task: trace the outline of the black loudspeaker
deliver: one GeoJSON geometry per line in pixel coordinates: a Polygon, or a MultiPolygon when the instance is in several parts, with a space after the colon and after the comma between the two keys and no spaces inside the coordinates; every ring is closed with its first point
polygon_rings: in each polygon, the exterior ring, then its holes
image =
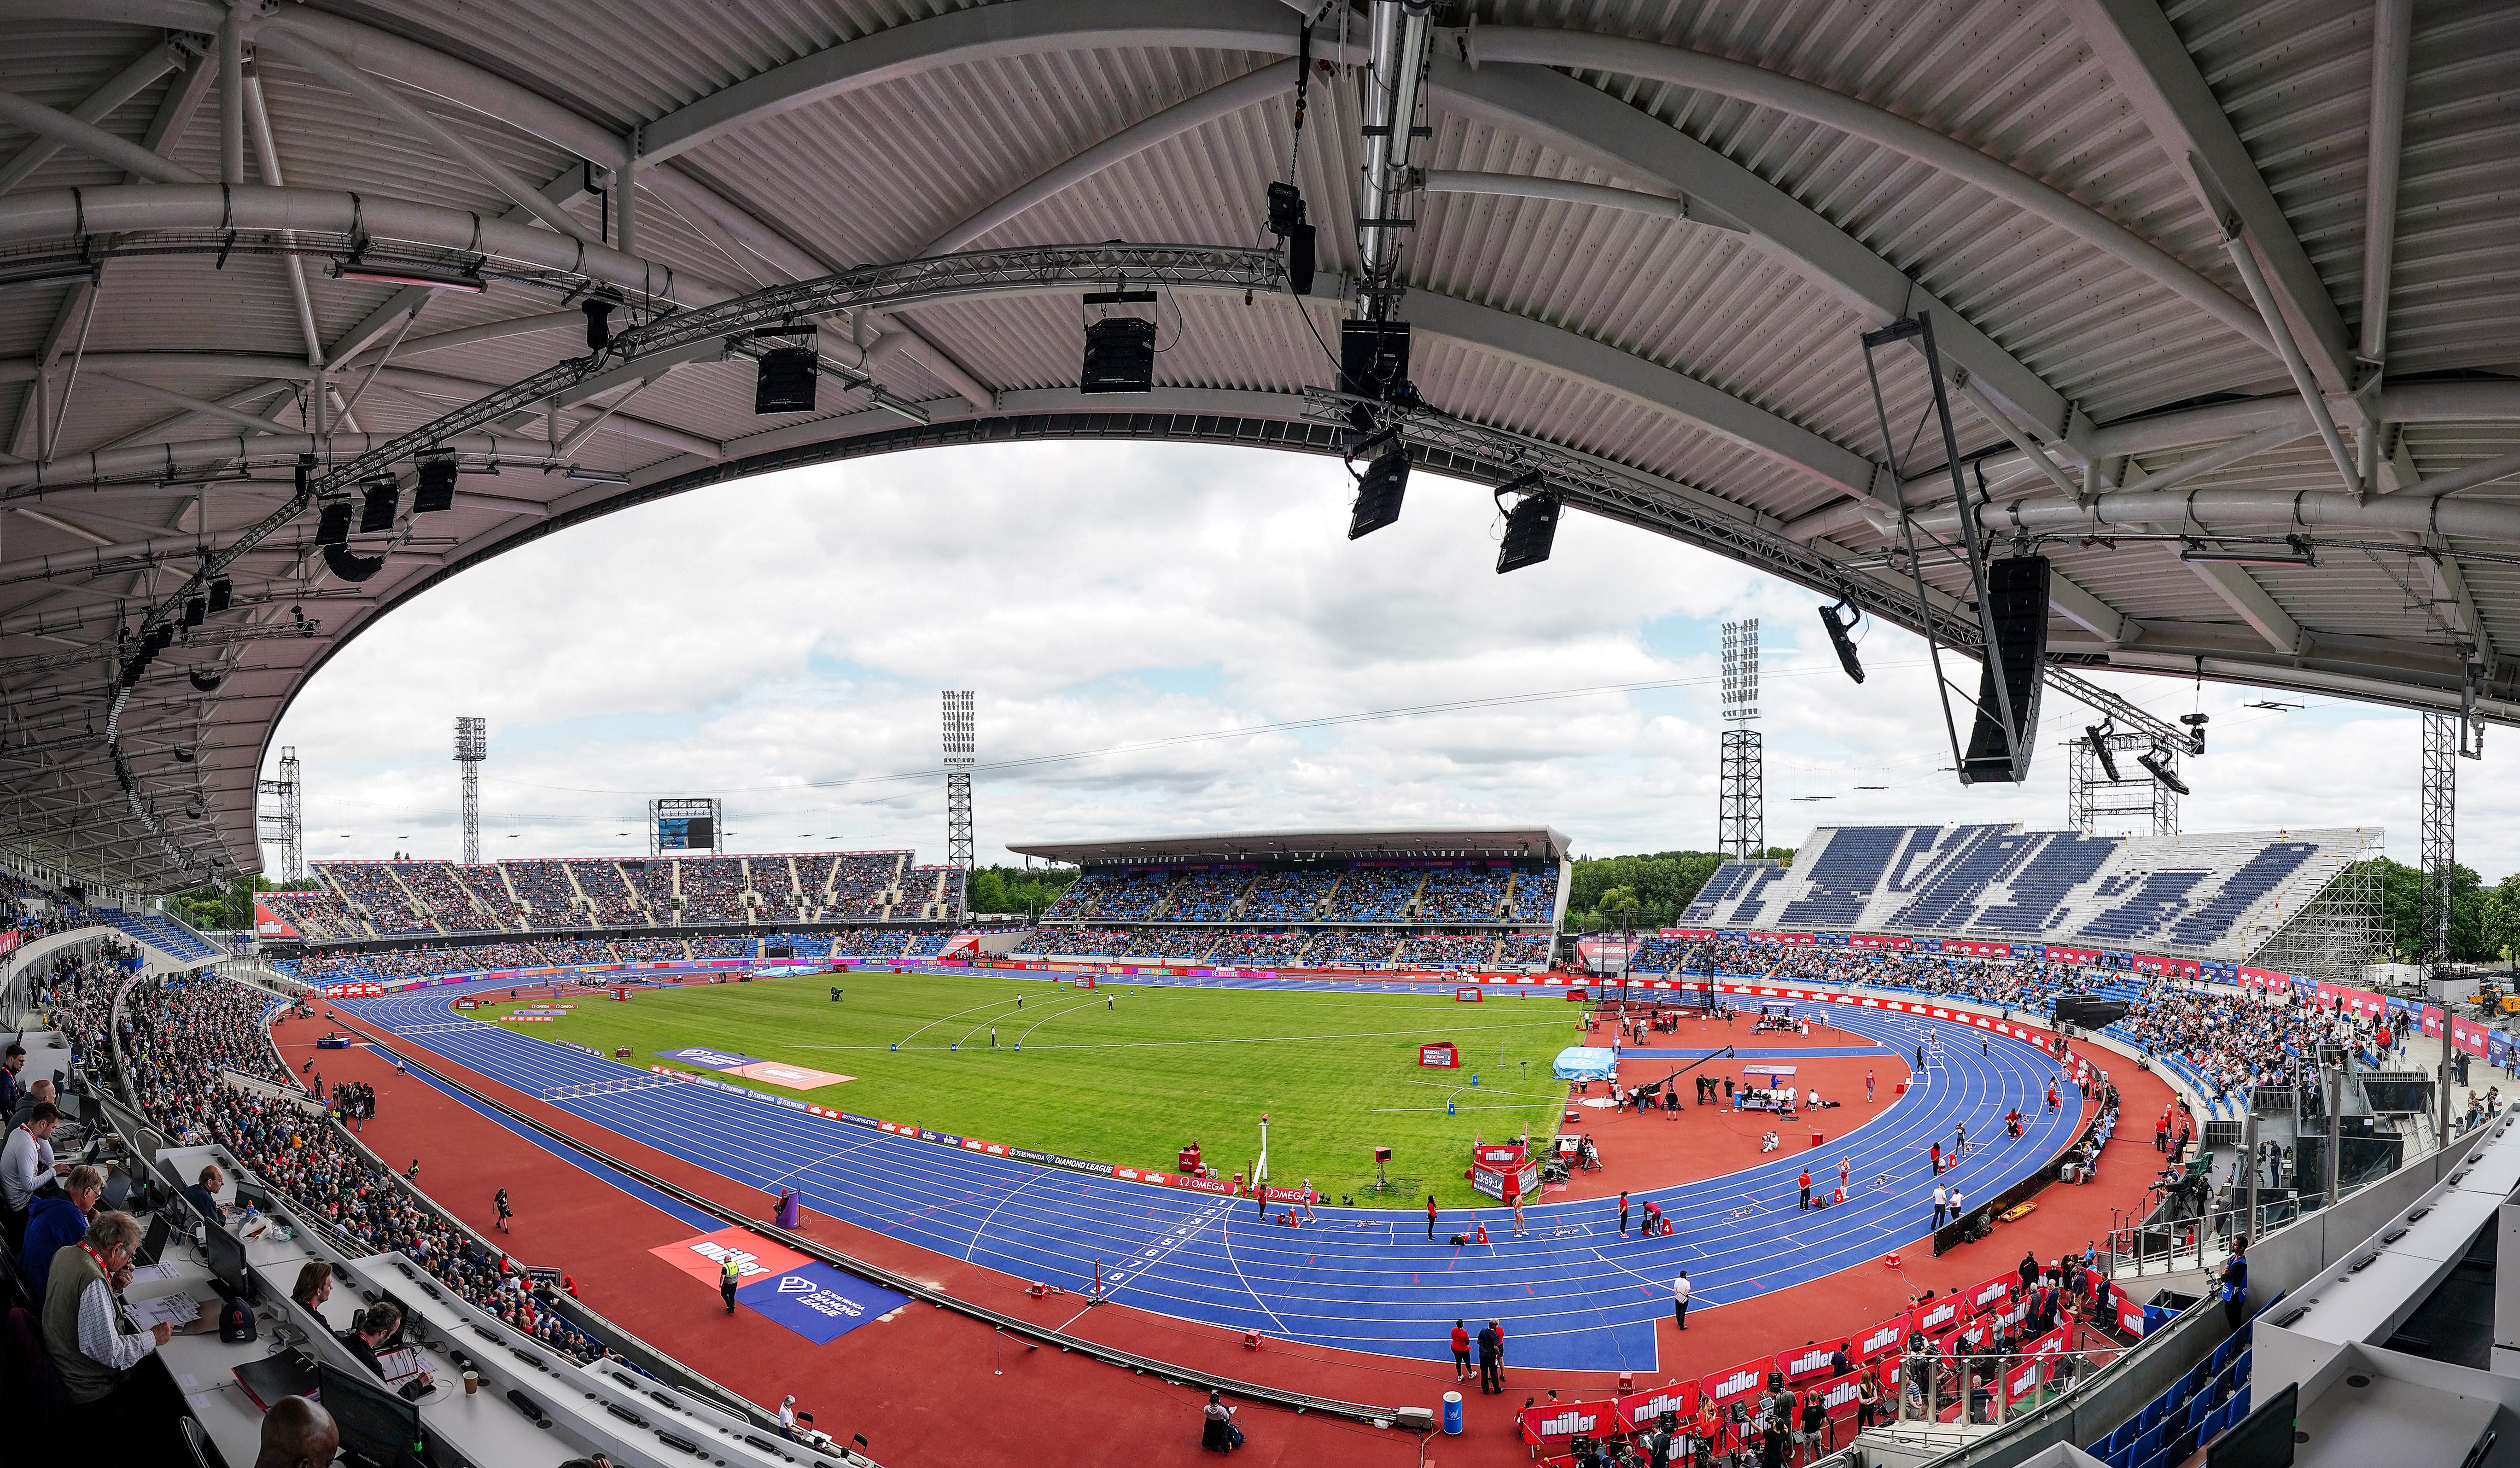
{"type": "Polygon", "coordinates": [[[201,627],[206,619],[208,602],[205,596],[187,598],[183,604],[182,625],[187,628],[201,627]]]}
{"type": "Polygon", "coordinates": [[[2088,996],[2059,996],[2056,1001],[2055,1017],[2059,1022],[2073,1025],[2086,1030],[2097,1031],[2125,1016],[2131,1009],[2127,1003],[2101,1000],[2088,996]]]}
{"type": "Polygon", "coordinates": [[[317,547],[344,544],[349,536],[352,516],[352,508],[349,501],[345,498],[322,504],[315,540],[317,547]]]}
{"type": "Polygon", "coordinates": [[[376,575],[385,564],[385,556],[365,556],[352,552],[345,545],[337,544],[324,546],[325,560],[329,569],[342,581],[353,584],[362,583],[376,575]]]}
{"type": "Polygon", "coordinates": [[[1287,237],[1287,273],[1290,289],[1298,296],[1309,295],[1315,280],[1317,255],[1317,228],[1309,223],[1298,223],[1287,237]]]}
{"type": "Polygon", "coordinates": [[[398,484],[388,476],[372,481],[365,487],[358,528],[361,533],[375,533],[392,530],[399,500],[398,484]]]}
{"type": "Polygon", "coordinates": [[[819,362],[818,351],[813,347],[792,346],[770,349],[762,354],[757,368],[755,415],[815,411],[819,362]]]}
{"type": "Polygon", "coordinates": [[[2016,556],[1994,561],[1988,566],[1987,591],[1997,644],[1983,662],[1972,734],[1958,773],[1962,783],[2025,781],[2035,741],[2048,622],[2050,564],[2044,556],[2016,556]],[[2013,713],[2015,754],[2008,754],[1995,683],[2000,669],[2013,713]]]}
{"type": "Polygon", "coordinates": [[[1395,446],[1372,462],[1358,487],[1348,537],[1350,541],[1395,522],[1400,516],[1410,467],[1405,448],[1395,446]]]}
{"type": "Polygon", "coordinates": [[[452,510],[459,469],[457,461],[451,458],[423,460],[418,467],[418,482],[411,509],[415,514],[452,510]]]}
{"type": "Polygon", "coordinates": [[[212,615],[228,610],[233,601],[234,584],[231,578],[221,576],[212,578],[207,585],[207,611],[212,615]]]}
{"type": "Polygon", "coordinates": [[[1378,399],[1389,397],[1394,386],[1409,379],[1411,329],[1406,322],[1348,320],[1341,327],[1339,390],[1344,393],[1378,399]]]}
{"type": "Polygon", "coordinates": [[[1518,501],[1508,513],[1496,568],[1499,574],[1547,560],[1551,554],[1561,506],[1555,494],[1532,494],[1518,501]]]}
{"type": "Polygon", "coordinates": [[[1152,320],[1128,315],[1098,319],[1087,325],[1084,359],[1079,391],[1088,394],[1151,392],[1156,327],[1152,320]]]}

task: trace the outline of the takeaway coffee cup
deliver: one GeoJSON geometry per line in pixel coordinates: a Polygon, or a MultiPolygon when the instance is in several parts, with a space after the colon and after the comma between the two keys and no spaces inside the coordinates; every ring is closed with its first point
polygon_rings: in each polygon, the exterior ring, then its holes
{"type": "Polygon", "coordinates": [[[464,1389],[467,1395],[477,1395],[479,1384],[479,1376],[477,1371],[468,1370],[463,1373],[464,1389]]]}

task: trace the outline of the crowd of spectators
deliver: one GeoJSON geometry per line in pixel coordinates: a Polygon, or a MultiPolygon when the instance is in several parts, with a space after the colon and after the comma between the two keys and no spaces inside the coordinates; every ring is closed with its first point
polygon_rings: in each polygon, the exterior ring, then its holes
{"type": "Polygon", "coordinates": [[[1550,963],[1555,944],[1555,935],[1548,932],[1508,933],[1499,940],[1496,962],[1505,966],[1541,966],[1550,963]]]}
{"type": "Polygon", "coordinates": [[[1365,867],[1354,868],[1342,874],[1332,892],[1325,915],[1328,920],[1351,922],[1392,922],[1404,917],[1424,874],[1418,868],[1365,867]]]}
{"type": "MultiPolygon", "coordinates": [[[[472,892],[458,878],[458,868],[449,862],[410,862],[395,865],[392,871],[430,920],[449,933],[494,931],[512,925],[512,904],[486,909],[474,903],[472,892]]],[[[495,868],[481,867],[472,869],[490,871],[495,879],[495,868]]]]}
{"type": "Polygon", "coordinates": [[[1560,876],[1558,868],[1553,866],[1522,869],[1515,873],[1508,913],[1508,921],[1549,923],[1556,918],[1556,897],[1560,876]]]}
{"type": "Polygon", "coordinates": [[[1421,934],[1408,938],[1399,947],[1396,954],[1397,961],[1441,966],[1484,967],[1491,963],[1498,937],[1492,933],[1480,934],[1421,934]]]}
{"type": "Polygon", "coordinates": [[[1102,888],[1093,915],[1104,921],[1136,921],[1153,917],[1165,909],[1173,882],[1173,873],[1168,870],[1138,870],[1124,873],[1102,888]]]}
{"type": "MultiPolygon", "coordinates": [[[[265,1025],[278,1004],[261,991],[204,974],[134,983],[124,1002],[120,1026],[128,1088],[150,1122],[178,1145],[217,1145],[289,1202],[303,1222],[335,1236],[338,1246],[355,1255],[399,1251],[449,1288],[558,1353],[587,1362],[611,1354],[533,1294],[513,1262],[477,1243],[322,1118],[296,1105],[229,1087],[217,1078],[228,1069],[293,1090],[297,1084],[281,1062],[265,1025]]],[[[119,963],[98,961],[68,968],[39,987],[53,1021],[87,1053],[104,1049],[114,996],[127,974],[119,963]]]]}
{"type": "Polygon", "coordinates": [[[609,927],[646,927],[650,918],[637,902],[632,888],[617,865],[609,861],[573,860],[561,864],[563,882],[573,878],[578,893],[590,907],[581,908],[598,925],[609,927]]]}
{"type": "Polygon", "coordinates": [[[1302,960],[1306,967],[1322,967],[1385,963],[1391,960],[1400,941],[1398,934],[1385,930],[1331,929],[1317,934],[1303,950],[1302,960]]]}
{"type": "Polygon", "coordinates": [[[1429,871],[1418,901],[1417,917],[1425,922],[1481,923],[1494,921],[1507,896],[1509,880],[1507,869],[1488,867],[1437,868],[1429,871]]]}
{"type": "Polygon", "coordinates": [[[498,927],[512,929],[526,926],[518,912],[517,900],[508,887],[501,867],[493,863],[471,866],[453,866],[448,868],[451,879],[498,927]]]}
{"type": "Polygon", "coordinates": [[[912,867],[901,884],[902,900],[892,915],[902,918],[932,916],[950,920],[962,917],[963,888],[961,867],[948,866],[912,867]]]}
{"type": "Polygon", "coordinates": [[[1220,964],[1291,966],[1299,960],[1305,948],[1305,936],[1298,933],[1258,933],[1238,931],[1221,935],[1207,956],[1209,961],[1220,964]]]}
{"type": "Polygon", "coordinates": [[[826,918],[847,918],[879,915],[891,900],[895,877],[907,864],[908,852],[831,854],[802,860],[831,865],[808,872],[808,892],[822,894],[816,898],[826,918]]]}
{"type": "Polygon", "coordinates": [[[1173,887],[1171,905],[1166,913],[1169,920],[1184,922],[1221,922],[1233,916],[1236,905],[1253,878],[1252,870],[1246,867],[1222,870],[1195,869],[1183,874],[1173,887]]]}
{"type": "Polygon", "coordinates": [[[678,891],[682,901],[677,918],[684,923],[741,922],[746,920],[746,907],[742,898],[746,886],[743,859],[733,857],[686,857],[649,864],[652,872],[660,865],[679,871],[678,891]]]}
{"type": "Polygon", "coordinates": [[[263,892],[255,899],[304,937],[317,940],[366,939],[377,935],[335,892],[319,889],[263,892]]]}
{"type": "Polygon", "coordinates": [[[753,912],[753,921],[797,920],[802,917],[800,894],[797,885],[797,876],[787,857],[751,857],[744,862],[746,880],[758,899],[753,912]]]}
{"type": "Polygon", "coordinates": [[[1252,883],[1242,902],[1241,918],[1256,922],[1315,920],[1337,873],[1303,869],[1282,869],[1261,873],[1252,883]]]}
{"type": "Polygon", "coordinates": [[[436,923],[416,910],[387,863],[318,864],[315,871],[364,915],[370,927],[380,936],[399,936],[436,931],[436,923]]]}
{"type": "MultiPolygon", "coordinates": [[[[534,928],[557,929],[584,926],[575,889],[571,885],[566,866],[562,862],[534,860],[500,863],[517,896],[529,906],[526,924],[534,928]]],[[[582,865],[610,867],[609,863],[582,865]]]]}

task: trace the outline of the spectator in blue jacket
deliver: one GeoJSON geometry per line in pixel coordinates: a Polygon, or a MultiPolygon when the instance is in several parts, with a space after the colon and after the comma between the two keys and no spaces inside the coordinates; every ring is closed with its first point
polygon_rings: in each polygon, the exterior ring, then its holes
{"type": "Polygon", "coordinates": [[[21,1270],[31,1298],[42,1300],[54,1257],[60,1249],[82,1241],[98,1209],[105,1179],[96,1168],[82,1165],[68,1172],[62,1193],[38,1193],[31,1201],[21,1258],[21,1270]]]}

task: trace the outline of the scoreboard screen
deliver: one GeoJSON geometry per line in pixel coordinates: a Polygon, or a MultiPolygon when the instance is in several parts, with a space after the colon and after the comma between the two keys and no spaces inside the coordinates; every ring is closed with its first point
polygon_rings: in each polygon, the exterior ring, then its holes
{"type": "Polygon", "coordinates": [[[659,818],[657,824],[657,846],[663,851],[713,850],[715,846],[713,820],[707,817],[686,818],[659,818]]]}

